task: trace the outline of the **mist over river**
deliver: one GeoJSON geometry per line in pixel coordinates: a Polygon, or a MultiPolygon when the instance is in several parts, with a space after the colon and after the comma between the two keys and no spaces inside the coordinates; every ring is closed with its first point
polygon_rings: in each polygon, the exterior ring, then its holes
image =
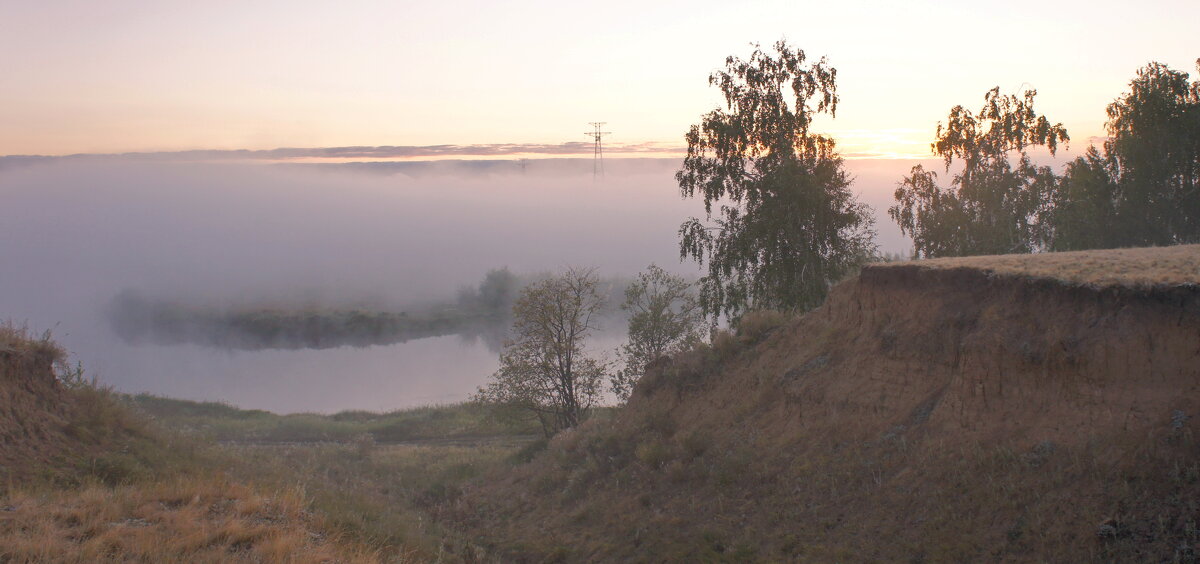
{"type": "MultiPolygon", "coordinates": [[[[380,410],[465,400],[498,366],[495,347],[470,336],[446,335],[373,346],[286,350],[233,350],[193,344],[130,343],[117,337],[104,314],[119,293],[132,290],[155,299],[220,310],[266,306],[282,308],[354,308],[391,312],[454,299],[460,289],[477,284],[488,270],[505,266],[518,275],[554,271],[570,266],[595,267],[603,277],[632,276],[653,262],[682,275],[699,276],[696,264],[678,262],[677,230],[684,218],[704,214],[700,202],[681,199],[672,176],[679,163],[673,159],[609,160],[604,178],[593,180],[591,162],[567,159],[498,163],[445,163],[435,166],[214,164],[113,158],[52,160],[0,166],[0,317],[38,332],[50,330],[89,374],[122,392],[142,392],[284,412],[359,409],[380,410]]],[[[881,251],[904,252],[909,246],[885,215],[895,183],[911,161],[847,161],[863,200],[875,207],[881,251]]],[[[620,343],[623,328],[611,322],[594,346],[609,352],[620,343]]]]}

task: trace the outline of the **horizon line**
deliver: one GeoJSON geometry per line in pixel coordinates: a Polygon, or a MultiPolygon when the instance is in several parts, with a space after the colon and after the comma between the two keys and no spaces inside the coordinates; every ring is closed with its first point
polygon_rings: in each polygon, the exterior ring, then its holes
{"type": "MultiPolygon", "coordinates": [[[[526,143],[408,145],[384,145],[376,146],[360,145],[325,147],[283,147],[271,149],[198,149],[54,154],[18,154],[0,155],[1,160],[44,160],[106,158],[123,158],[194,162],[215,161],[244,161],[309,163],[368,162],[402,162],[436,160],[515,160],[519,159],[592,158],[594,149],[593,142],[565,142],[558,144],[526,143]]],[[[611,158],[683,158],[687,152],[687,147],[659,142],[609,144],[604,147],[604,156],[611,158]]],[[[848,160],[867,159],[911,160],[937,158],[927,154],[920,155],[889,152],[855,151],[839,155],[848,160]]]]}

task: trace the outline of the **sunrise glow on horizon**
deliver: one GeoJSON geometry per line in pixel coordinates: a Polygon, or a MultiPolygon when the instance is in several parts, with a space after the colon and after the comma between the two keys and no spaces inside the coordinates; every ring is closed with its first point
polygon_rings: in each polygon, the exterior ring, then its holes
{"type": "MultiPolygon", "coordinates": [[[[599,6],[543,2],[418,5],[363,1],[332,6],[314,2],[151,3],[123,0],[104,3],[73,1],[4,5],[0,10],[7,31],[0,39],[0,108],[0,155],[28,155],[371,146],[559,145],[585,142],[588,121],[607,121],[611,156],[669,157],[681,154],[685,130],[722,101],[706,79],[729,55],[748,57],[752,41],[766,45],[781,38],[837,68],[840,100],[836,119],[821,118],[816,129],[835,138],[845,158],[927,158],[936,126],[956,104],[975,109],[993,85],[1008,93],[1036,87],[1038,110],[1071,131],[1073,152],[1104,133],[1105,106],[1124,91],[1137,69],[1154,60],[1194,75],[1200,3],[1179,1],[1146,2],[1128,14],[1121,3],[1072,2],[1038,5],[1036,18],[1024,4],[915,2],[906,4],[855,2],[821,6],[790,2],[609,3],[599,6]]],[[[521,151],[461,156],[457,158],[540,158],[569,154],[521,151]]]]}

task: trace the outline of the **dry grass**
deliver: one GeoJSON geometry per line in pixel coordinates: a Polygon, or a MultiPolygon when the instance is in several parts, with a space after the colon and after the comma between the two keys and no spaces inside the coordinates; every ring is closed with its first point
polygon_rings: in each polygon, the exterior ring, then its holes
{"type": "Polygon", "coordinates": [[[307,502],[302,492],[295,490],[266,495],[218,478],[163,481],[111,488],[100,485],[49,492],[15,491],[0,499],[0,561],[7,562],[286,562],[379,562],[378,555],[350,546],[319,532],[322,528],[319,517],[306,510],[307,502]]]}
{"type": "Polygon", "coordinates": [[[65,427],[69,424],[72,413],[69,407],[70,397],[56,379],[53,367],[63,359],[63,352],[48,336],[34,337],[24,328],[0,322],[0,492],[8,481],[26,479],[33,475],[42,473],[40,467],[76,446],[65,435],[65,427]]]}
{"type": "Polygon", "coordinates": [[[39,338],[32,336],[27,328],[18,326],[10,322],[0,323],[0,353],[6,361],[11,362],[18,360],[37,360],[42,364],[49,364],[61,358],[64,354],[62,349],[46,335],[39,338]]]}
{"type": "Polygon", "coordinates": [[[452,562],[460,559],[446,551],[462,553],[470,543],[438,525],[432,517],[444,504],[456,502],[467,482],[508,466],[523,442],[489,441],[473,445],[377,445],[365,444],[228,445],[221,449],[231,457],[227,467],[233,476],[272,488],[297,485],[307,492],[312,508],[324,516],[329,527],[385,555],[403,552],[422,559],[452,562]]]}
{"type": "Polygon", "coordinates": [[[307,494],[310,509],[323,516],[324,525],[345,539],[360,543],[391,561],[396,555],[431,561],[458,562],[474,551],[471,540],[439,526],[434,518],[442,505],[455,502],[469,481],[510,465],[545,442],[529,439],[529,426],[496,419],[487,409],[470,404],[427,407],[389,413],[345,412],[329,416],[310,414],[283,416],[222,405],[137,395],[125,399],[154,418],[158,424],[189,437],[214,436],[229,442],[210,448],[208,464],[221,469],[240,482],[271,490],[301,487],[307,494]],[[408,444],[389,442],[399,439],[414,440],[408,444]]]}
{"type": "MultiPolygon", "coordinates": [[[[745,562],[749,561],[874,562],[1195,562],[1200,551],[1200,473],[1195,436],[1200,436],[1200,369],[1194,357],[1200,337],[1200,309],[1155,297],[1176,292],[1130,274],[1147,270],[1158,250],[1079,253],[1105,265],[1135,254],[1132,264],[1107,270],[1123,275],[1120,284],[1145,284],[1146,291],[1098,293],[1081,287],[1032,283],[1023,278],[1065,273],[1063,256],[979,258],[943,263],[1021,275],[980,284],[981,276],[916,276],[886,265],[835,289],[825,307],[768,332],[757,345],[722,332],[712,344],[657,364],[614,420],[582,427],[557,437],[534,462],[466,492],[453,516],[492,550],[513,560],[745,562]]],[[[1196,247],[1160,250],[1196,257],[1196,247]]],[[[1097,284],[1099,270],[1074,283],[1097,284]]],[[[1187,280],[1187,274],[1152,279],[1187,280]]]]}
{"type": "MultiPolygon", "coordinates": [[[[322,476],[299,474],[311,468],[290,468],[285,479],[234,459],[207,442],[153,423],[115,392],[85,380],[81,368],[62,365],[62,352],[48,337],[34,338],[25,330],[5,325],[0,326],[0,562],[409,562],[416,558],[406,546],[394,544],[383,549],[369,544],[336,520],[313,510],[315,503],[296,483],[320,484],[322,476]],[[232,466],[246,470],[244,477],[235,481],[224,477],[232,466]]],[[[351,456],[344,464],[349,468],[364,458],[351,456]]]]}
{"type": "Polygon", "coordinates": [[[1102,287],[1108,286],[1145,287],[1200,284],[1200,245],[1180,245],[1169,247],[1137,248],[1012,255],[962,257],[873,264],[865,267],[871,269],[884,269],[915,266],[931,269],[971,268],[999,274],[1059,280],[1072,284],[1102,287]]]}

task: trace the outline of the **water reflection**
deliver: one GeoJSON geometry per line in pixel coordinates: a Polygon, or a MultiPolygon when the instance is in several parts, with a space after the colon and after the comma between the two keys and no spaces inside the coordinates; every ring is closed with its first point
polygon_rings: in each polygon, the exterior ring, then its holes
{"type": "Polygon", "coordinates": [[[173,397],[230,402],[244,408],[264,409],[281,413],[308,411],[330,413],[348,409],[382,411],[422,405],[463,401],[497,368],[497,355],[483,343],[455,336],[443,336],[381,346],[316,349],[240,351],[215,349],[196,345],[158,346],[154,345],[132,346],[117,343],[110,353],[102,352],[99,361],[107,382],[128,392],[145,391],[173,397]]]}

